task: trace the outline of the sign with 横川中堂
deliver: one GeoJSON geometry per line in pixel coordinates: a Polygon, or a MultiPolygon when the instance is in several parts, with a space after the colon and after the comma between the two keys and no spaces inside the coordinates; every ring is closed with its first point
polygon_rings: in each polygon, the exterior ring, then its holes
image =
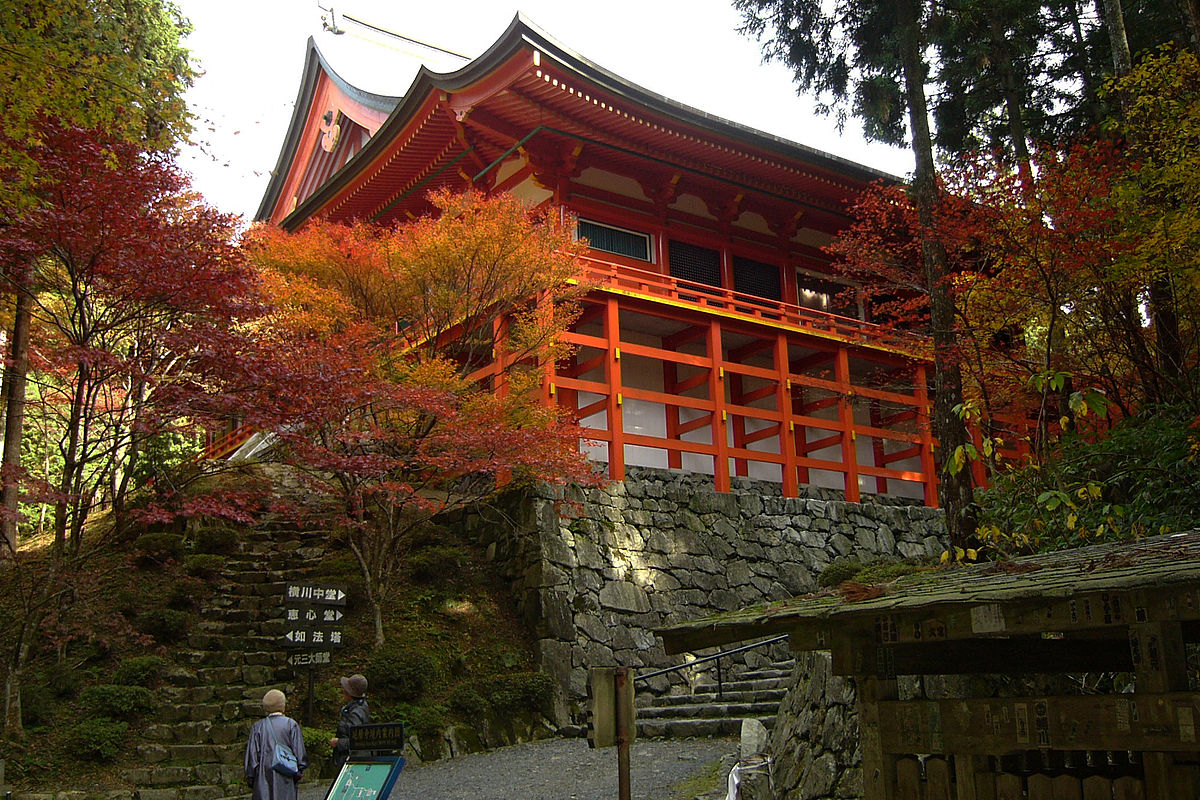
{"type": "MultiPolygon", "coordinates": [[[[309,583],[286,583],[284,593],[284,618],[285,626],[281,644],[288,648],[303,648],[317,650],[342,647],[342,628],[344,612],[339,606],[346,606],[346,593],[344,587],[309,583]]],[[[306,665],[329,662],[308,661],[306,665]]]]}
{"type": "Polygon", "coordinates": [[[346,593],[344,587],[331,585],[303,583],[287,583],[285,587],[284,600],[287,604],[302,603],[346,606],[346,593]]]}

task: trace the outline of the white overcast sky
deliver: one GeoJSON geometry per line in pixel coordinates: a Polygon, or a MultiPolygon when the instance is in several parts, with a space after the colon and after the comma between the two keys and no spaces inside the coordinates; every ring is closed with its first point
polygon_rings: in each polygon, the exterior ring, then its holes
{"type": "Polygon", "coordinates": [[[220,209],[252,219],[278,156],[298,90],[307,38],[312,35],[333,68],[355,85],[380,94],[404,95],[421,62],[440,72],[466,63],[368,30],[343,18],[346,14],[407,36],[473,57],[484,51],[506,28],[517,11],[569,49],[635,84],[706,112],[902,176],[913,169],[909,151],[865,142],[853,118],[839,134],[832,119],[814,114],[812,99],[797,95],[789,70],[779,64],[763,64],[758,42],[736,33],[740,17],[727,0],[526,0],[519,5],[503,0],[320,0],[176,0],[195,28],[186,43],[204,72],[187,97],[197,119],[196,144],[183,150],[181,164],[193,175],[195,187],[220,209]],[[334,8],[342,35],[322,31],[322,6],[334,8]]]}

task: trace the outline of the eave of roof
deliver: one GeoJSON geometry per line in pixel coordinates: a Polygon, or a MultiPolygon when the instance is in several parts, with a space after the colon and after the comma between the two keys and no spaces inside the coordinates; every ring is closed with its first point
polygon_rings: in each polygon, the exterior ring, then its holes
{"type": "Polygon", "coordinates": [[[402,98],[368,92],[352,85],[333,70],[318,48],[314,39],[310,36],[307,41],[305,62],[302,71],[302,78],[294,105],[293,112],[276,164],[255,216],[256,222],[268,219],[277,202],[288,176],[288,169],[295,159],[299,142],[304,132],[304,124],[319,84],[320,76],[324,73],[343,94],[366,107],[391,114],[402,98]]]}
{"type": "Polygon", "coordinates": [[[812,632],[830,624],[846,630],[853,623],[869,622],[880,616],[921,615],[938,608],[1031,603],[1078,596],[1091,592],[1126,592],[1184,584],[1200,585],[1200,529],[1124,543],[1109,543],[1019,558],[1006,562],[992,562],[917,573],[897,580],[884,594],[858,601],[849,601],[830,591],[760,606],[722,613],[659,629],[668,653],[683,652],[781,633],[812,632]]]}
{"type": "MultiPolygon", "coordinates": [[[[538,52],[543,59],[553,59],[562,68],[577,74],[607,91],[682,123],[697,126],[784,158],[797,160],[864,182],[876,181],[901,182],[898,177],[799,143],[769,134],[704,112],[645,89],[618,76],[570,50],[518,14],[508,28],[484,53],[457,71],[438,74],[423,66],[419,71],[408,90],[395,106],[389,117],[367,144],[321,187],[302,202],[280,223],[286,228],[294,228],[321,209],[352,182],[364,167],[386,152],[395,137],[402,133],[433,91],[453,93],[481,79],[524,49],[538,52]]],[[[274,205],[283,180],[280,176],[294,154],[295,142],[289,152],[286,144],[270,186],[258,213],[259,220],[274,205]]],[[[306,95],[303,85],[297,103],[297,114],[306,95]]]]}

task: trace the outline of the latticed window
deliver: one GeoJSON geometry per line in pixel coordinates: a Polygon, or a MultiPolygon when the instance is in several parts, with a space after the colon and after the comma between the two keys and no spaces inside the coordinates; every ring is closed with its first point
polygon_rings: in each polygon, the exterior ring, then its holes
{"type": "Polygon", "coordinates": [[[800,306],[854,318],[860,317],[857,302],[851,286],[823,279],[804,273],[798,273],[798,302],[800,306]]]}
{"type": "Polygon", "coordinates": [[[592,249],[623,256],[647,262],[651,262],[651,240],[649,234],[618,228],[579,218],[577,225],[577,238],[586,239],[592,249]]]}
{"type": "Polygon", "coordinates": [[[669,270],[671,276],[679,279],[721,287],[720,253],[716,250],[673,240],[668,243],[669,270]]]}
{"type": "Polygon", "coordinates": [[[738,292],[773,300],[782,300],[780,269],[777,266],[734,255],[733,264],[734,290],[738,292]]]}

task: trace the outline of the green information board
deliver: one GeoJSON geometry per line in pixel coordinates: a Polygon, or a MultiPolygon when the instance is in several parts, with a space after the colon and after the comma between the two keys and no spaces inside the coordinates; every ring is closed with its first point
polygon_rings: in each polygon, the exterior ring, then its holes
{"type": "Polygon", "coordinates": [[[326,800],[386,800],[392,789],[401,770],[406,762],[403,757],[378,757],[347,762],[342,768],[326,796],[326,800]]]}

